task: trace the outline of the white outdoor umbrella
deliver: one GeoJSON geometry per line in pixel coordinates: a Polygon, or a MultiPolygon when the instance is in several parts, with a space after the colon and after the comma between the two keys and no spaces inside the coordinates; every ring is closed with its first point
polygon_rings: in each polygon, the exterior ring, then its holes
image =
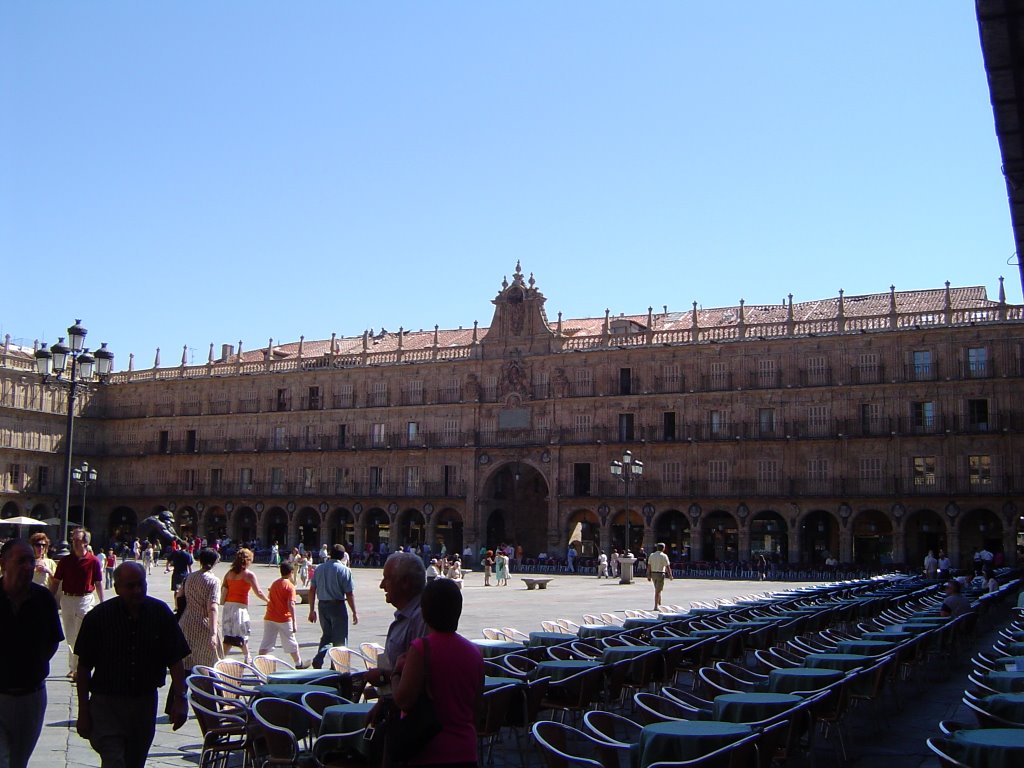
{"type": "Polygon", "coordinates": [[[45,526],[49,523],[27,516],[15,516],[17,517],[5,518],[0,519],[0,525],[31,526],[45,526]]]}

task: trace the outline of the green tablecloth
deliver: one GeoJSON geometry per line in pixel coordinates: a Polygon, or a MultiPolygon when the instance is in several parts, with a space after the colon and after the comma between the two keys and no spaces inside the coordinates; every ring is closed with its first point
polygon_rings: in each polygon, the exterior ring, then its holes
{"type": "Polygon", "coordinates": [[[583,624],[576,633],[580,639],[597,638],[602,638],[618,634],[624,631],[624,627],[609,625],[583,624]]]}
{"type": "Polygon", "coordinates": [[[530,632],[528,644],[530,647],[545,646],[554,646],[570,642],[579,639],[575,634],[544,632],[530,632]]]}
{"type": "MultiPolygon", "coordinates": [[[[376,702],[366,702],[327,707],[323,713],[323,718],[319,735],[350,733],[358,731],[365,726],[367,716],[376,702]]],[[[369,744],[362,737],[361,733],[345,740],[345,744],[351,751],[364,757],[369,757],[369,744]]]]}
{"type": "Polygon", "coordinates": [[[501,687],[508,685],[523,685],[523,681],[516,678],[496,676],[486,676],[484,682],[484,690],[486,691],[501,687]]]}
{"type": "Polygon", "coordinates": [[[692,760],[739,740],[752,732],[750,727],[743,724],[707,721],[673,721],[644,726],[637,750],[639,757],[639,768],[645,768],[653,763],[663,761],[674,762],[692,760]]]}
{"type": "Polygon", "coordinates": [[[339,691],[333,686],[310,685],[296,684],[268,684],[257,685],[255,689],[260,696],[288,699],[295,702],[300,702],[302,695],[312,691],[320,691],[335,694],[339,691]]]}
{"type": "Polygon", "coordinates": [[[699,641],[699,638],[691,637],[653,637],[648,640],[649,645],[655,647],[662,649],[666,649],[680,645],[692,645],[699,641]]]}
{"type": "Polygon", "coordinates": [[[896,643],[874,640],[859,640],[855,641],[842,641],[837,644],[836,653],[860,654],[874,656],[882,655],[892,650],[896,647],[896,643]]]}
{"type": "Polygon", "coordinates": [[[657,647],[650,645],[643,645],[639,646],[615,646],[604,649],[602,656],[603,663],[608,664],[653,651],[658,651],[657,647]]]}
{"type": "Polygon", "coordinates": [[[1024,692],[1024,672],[1008,671],[995,671],[997,672],[987,673],[984,677],[984,681],[992,688],[1003,693],[1019,693],[1024,692]]]}
{"type": "Polygon", "coordinates": [[[916,615],[902,621],[904,625],[909,624],[923,624],[935,626],[941,626],[949,621],[949,617],[935,616],[928,616],[916,615]]]}
{"type": "Polygon", "coordinates": [[[476,638],[471,641],[480,648],[484,658],[493,658],[502,656],[517,651],[521,651],[523,648],[522,644],[508,641],[486,639],[476,638]]]}
{"type": "Polygon", "coordinates": [[[1024,723],[1024,693],[1002,693],[991,695],[983,698],[984,708],[992,714],[1015,723],[1024,723]]]}
{"type": "Polygon", "coordinates": [[[1004,648],[1007,655],[1016,656],[1024,655],[1024,642],[1012,642],[1004,644],[1004,648]]]}
{"type": "Polygon", "coordinates": [[[831,653],[813,653],[804,658],[804,667],[813,668],[831,669],[846,672],[856,668],[869,666],[876,659],[872,657],[861,654],[831,653]]]}
{"type": "Polygon", "coordinates": [[[769,674],[768,690],[777,693],[789,693],[797,691],[816,691],[842,679],[845,674],[841,671],[827,668],[805,667],[774,669],[769,674]]]}
{"type": "Polygon", "coordinates": [[[333,670],[302,669],[304,670],[284,670],[269,674],[267,680],[267,684],[298,684],[303,685],[316,684],[337,686],[337,681],[341,679],[341,673],[333,670]]]}
{"type": "Polygon", "coordinates": [[[1024,630],[1019,630],[1017,631],[1013,631],[1009,632],[1012,640],[1020,642],[1024,642],[1024,630]]]}
{"type": "Polygon", "coordinates": [[[673,621],[684,620],[692,617],[692,614],[687,612],[683,612],[679,613],[663,613],[659,615],[662,621],[673,621]]]}
{"type": "Polygon", "coordinates": [[[728,626],[728,630],[731,631],[735,629],[760,629],[769,624],[775,623],[775,620],[767,619],[750,619],[746,620],[731,622],[728,626]]]}
{"type": "Polygon", "coordinates": [[[556,681],[561,680],[584,670],[600,666],[600,662],[583,660],[550,660],[540,662],[533,674],[536,677],[550,677],[552,681],[556,681]]]}
{"type": "Polygon", "coordinates": [[[922,634],[935,628],[939,624],[931,622],[925,622],[921,623],[909,623],[893,625],[888,626],[883,630],[883,634],[914,634],[912,635],[922,634]]]}
{"type": "Polygon", "coordinates": [[[1017,768],[1024,763],[1024,729],[1001,729],[958,730],[951,738],[960,751],[955,757],[974,768],[1017,768]]]}
{"type": "Polygon", "coordinates": [[[623,627],[628,630],[630,629],[651,628],[666,623],[667,619],[657,618],[626,618],[623,627]]]}
{"type": "Polygon", "coordinates": [[[723,628],[719,629],[693,629],[687,630],[689,636],[696,637],[718,636],[721,635],[728,634],[731,630],[723,628]]]}
{"type": "Polygon", "coordinates": [[[894,632],[882,631],[880,632],[867,632],[862,634],[860,639],[867,640],[880,640],[884,642],[888,642],[897,643],[912,639],[916,634],[909,632],[894,632]]]}
{"type": "Polygon", "coordinates": [[[754,722],[766,719],[794,707],[803,700],[798,696],[780,693],[734,693],[715,696],[713,715],[715,720],[735,723],[754,722]]]}
{"type": "Polygon", "coordinates": [[[696,608],[691,608],[688,612],[688,616],[695,616],[710,615],[720,613],[722,609],[716,608],[707,608],[700,607],[696,608]]]}

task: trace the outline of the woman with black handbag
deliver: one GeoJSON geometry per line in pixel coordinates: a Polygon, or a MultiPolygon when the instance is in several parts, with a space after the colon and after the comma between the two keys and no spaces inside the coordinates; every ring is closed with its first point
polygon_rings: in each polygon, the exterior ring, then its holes
{"type": "Polygon", "coordinates": [[[463,605],[461,589],[449,579],[438,579],[426,585],[421,598],[422,616],[430,631],[427,637],[414,640],[408,652],[395,667],[394,703],[402,710],[402,717],[390,725],[388,736],[388,752],[393,759],[406,764],[453,768],[477,768],[476,715],[483,691],[484,669],[480,648],[456,633],[463,605]]]}

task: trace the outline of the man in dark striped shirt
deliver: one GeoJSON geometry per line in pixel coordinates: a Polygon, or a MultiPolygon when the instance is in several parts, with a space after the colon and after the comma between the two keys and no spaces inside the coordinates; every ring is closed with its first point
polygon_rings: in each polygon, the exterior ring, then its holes
{"type": "Polygon", "coordinates": [[[163,686],[168,669],[172,678],[167,710],[175,731],[185,722],[187,711],[185,673],[182,661],[189,653],[189,647],[169,607],[161,601],[147,596],[146,572],[137,561],[126,561],[114,571],[114,588],[117,596],[94,608],[84,619],[75,646],[80,661],[77,682],[79,705],[77,731],[100,755],[103,768],[143,768],[153,740],[157,713],[157,689],[163,686]]]}

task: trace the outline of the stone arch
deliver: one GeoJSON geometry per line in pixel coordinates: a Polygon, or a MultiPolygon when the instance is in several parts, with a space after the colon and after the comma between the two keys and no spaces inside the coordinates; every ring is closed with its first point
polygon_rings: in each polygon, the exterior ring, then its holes
{"type": "Polygon", "coordinates": [[[267,547],[272,546],[275,542],[278,543],[282,552],[290,551],[291,545],[289,541],[288,514],[281,506],[274,506],[269,508],[263,513],[262,528],[264,534],[263,541],[267,547]]]}
{"type": "Polygon", "coordinates": [[[379,553],[381,544],[386,543],[390,548],[391,529],[390,520],[385,510],[375,507],[365,511],[362,515],[362,519],[364,530],[364,541],[367,547],[371,546],[374,553],[379,553]]]}
{"type": "Polygon", "coordinates": [[[482,486],[483,492],[480,498],[480,515],[485,524],[486,538],[483,543],[492,549],[503,541],[513,545],[521,545],[528,556],[547,551],[552,538],[549,534],[549,516],[550,484],[546,474],[547,465],[537,465],[527,458],[497,464],[485,478],[482,486]],[[501,528],[492,529],[490,520],[502,520],[501,528]],[[500,518],[493,516],[496,511],[502,511],[500,518]]]}
{"type": "Polygon", "coordinates": [[[730,562],[737,562],[739,558],[739,526],[736,518],[731,512],[720,509],[710,511],[703,519],[701,524],[702,546],[702,556],[705,561],[730,562]]]}
{"type": "Polygon", "coordinates": [[[750,545],[749,560],[751,561],[763,555],[769,560],[776,563],[784,563],[788,562],[789,540],[789,527],[784,517],[776,511],[769,509],[760,511],[752,517],[749,524],[750,532],[750,545]]]}
{"type": "Polygon", "coordinates": [[[38,503],[32,507],[30,514],[34,519],[45,521],[54,518],[52,508],[42,503],[38,503]]]}
{"type": "Polygon", "coordinates": [[[214,541],[218,541],[228,536],[228,518],[223,508],[219,506],[211,506],[204,511],[201,526],[201,534],[206,540],[207,544],[211,544],[214,541]]]}
{"type": "Polygon", "coordinates": [[[586,557],[595,557],[601,547],[601,528],[600,521],[596,513],[591,509],[578,509],[571,513],[567,521],[566,541],[569,545],[576,543],[577,554],[586,557]]]}
{"type": "Polygon", "coordinates": [[[667,509],[658,514],[654,521],[654,537],[656,542],[665,543],[667,552],[673,560],[677,558],[689,559],[691,544],[691,526],[689,518],[682,512],[676,509],[667,509]]]}
{"type": "Polygon", "coordinates": [[[435,541],[432,545],[432,552],[442,553],[442,543],[444,546],[444,553],[461,553],[465,545],[463,534],[464,521],[460,513],[451,507],[445,507],[437,513],[434,531],[435,535],[435,541]]]}
{"type": "Polygon", "coordinates": [[[336,507],[328,512],[325,524],[326,532],[326,540],[329,546],[338,543],[344,545],[349,552],[353,549],[355,531],[353,515],[349,509],[344,507],[336,507]]]}
{"type": "Polygon", "coordinates": [[[822,566],[829,557],[839,560],[840,548],[840,521],[832,512],[822,509],[813,509],[803,516],[799,523],[800,545],[799,557],[801,565],[809,565],[822,566]]]}
{"type": "Polygon", "coordinates": [[[304,506],[295,513],[295,532],[296,544],[301,543],[306,552],[315,552],[319,550],[322,519],[318,510],[309,506],[304,506]]]}
{"type": "Polygon", "coordinates": [[[904,520],[904,561],[912,573],[921,572],[926,554],[931,551],[937,559],[942,551],[948,552],[947,526],[944,519],[938,512],[927,508],[921,508],[909,513],[904,520]]]}
{"type": "Polygon", "coordinates": [[[132,507],[120,506],[114,509],[109,516],[107,532],[107,541],[112,544],[116,544],[124,542],[130,542],[135,535],[138,521],[136,513],[132,507]]]}
{"type": "Polygon", "coordinates": [[[640,510],[631,508],[627,516],[626,509],[617,509],[611,519],[609,530],[612,548],[622,551],[628,548],[635,556],[643,546],[644,528],[644,522],[640,510]],[[628,534],[629,547],[626,546],[627,534],[628,534]]]}
{"type": "Polygon", "coordinates": [[[195,509],[190,506],[183,506],[177,508],[174,513],[175,528],[180,538],[187,540],[197,535],[198,531],[198,515],[195,509]]]}
{"type": "Polygon", "coordinates": [[[426,521],[422,513],[417,508],[407,508],[398,514],[396,521],[396,529],[397,538],[393,537],[392,542],[396,548],[409,546],[414,548],[421,547],[426,539],[427,531],[426,521]]]}
{"type": "Polygon", "coordinates": [[[501,508],[496,508],[491,511],[487,518],[485,539],[483,545],[492,550],[499,543],[503,541],[507,541],[507,522],[505,509],[501,508]]]}
{"type": "Polygon", "coordinates": [[[870,566],[887,566],[893,563],[893,528],[890,518],[884,513],[876,509],[865,509],[859,511],[852,520],[853,554],[853,562],[859,565],[870,566]]]}
{"type": "Polygon", "coordinates": [[[21,510],[16,501],[7,501],[0,510],[0,518],[13,518],[21,515],[21,510]]]}
{"type": "Polygon", "coordinates": [[[230,519],[234,542],[239,545],[246,542],[250,542],[257,538],[258,534],[258,519],[257,514],[253,508],[249,506],[242,506],[233,512],[230,519]]]}
{"type": "Polygon", "coordinates": [[[957,534],[959,538],[962,563],[962,567],[969,570],[973,569],[973,552],[976,547],[986,549],[994,554],[1003,552],[1003,525],[998,515],[993,511],[987,508],[975,508],[963,514],[958,521],[957,534]]]}

